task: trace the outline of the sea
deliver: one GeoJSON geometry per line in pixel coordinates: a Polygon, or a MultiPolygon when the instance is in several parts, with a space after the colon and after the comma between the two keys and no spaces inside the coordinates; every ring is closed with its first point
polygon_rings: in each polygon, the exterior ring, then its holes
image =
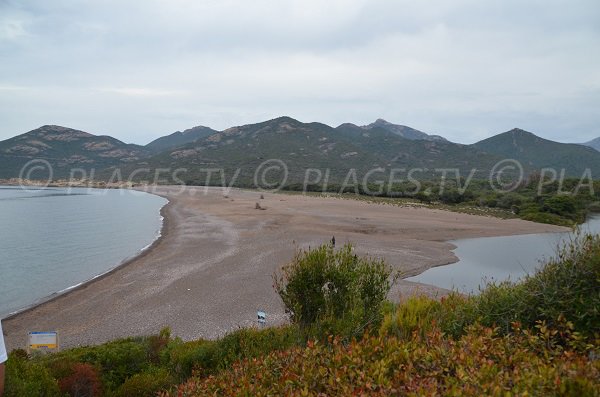
{"type": "Polygon", "coordinates": [[[60,188],[43,188],[0,186],[0,319],[28,307],[76,287],[113,269],[148,248],[160,236],[163,220],[159,211],[168,202],[164,198],[148,193],[123,189],[60,188]]]}

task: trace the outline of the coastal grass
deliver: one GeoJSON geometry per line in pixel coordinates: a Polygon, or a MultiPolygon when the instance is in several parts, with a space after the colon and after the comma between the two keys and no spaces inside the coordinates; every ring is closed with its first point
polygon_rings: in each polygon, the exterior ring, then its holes
{"type": "MultiPolygon", "coordinates": [[[[342,285],[356,295],[364,285],[378,285],[385,290],[387,284],[360,284],[362,264],[370,263],[368,259],[354,257],[348,247],[335,250],[330,245],[298,253],[295,262],[279,280],[277,291],[295,296],[286,303],[293,311],[290,325],[263,329],[239,329],[217,340],[186,341],[172,337],[168,328],[153,336],[122,339],[96,346],[81,347],[43,356],[30,356],[19,350],[11,352],[7,365],[6,396],[154,396],[161,392],[163,396],[248,395],[415,395],[447,395],[452,396],[509,395],[600,396],[600,236],[579,235],[565,246],[539,270],[519,282],[490,283],[477,295],[467,296],[454,293],[440,300],[415,295],[398,305],[378,299],[368,300],[378,312],[378,320],[365,323],[362,308],[357,316],[344,316],[365,304],[363,300],[351,300],[352,305],[338,307],[326,299],[342,285]],[[307,314],[298,306],[303,292],[315,294],[307,314]],[[352,326],[332,327],[335,318],[346,318],[352,326]],[[360,333],[355,332],[355,324],[362,324],[360,333]],[[330,279],[338,280],[338,285],[329,285],[330,279]]],[[[383,263],[379,269],[389,276],[383,263]]]]}

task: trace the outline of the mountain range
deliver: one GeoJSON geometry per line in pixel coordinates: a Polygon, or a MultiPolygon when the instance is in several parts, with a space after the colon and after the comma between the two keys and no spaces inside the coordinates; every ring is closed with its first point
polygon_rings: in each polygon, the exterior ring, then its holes
{"type": "MultiPolygon", "coordinates": [[[[491,169],[502,159],[510,158],[520,161],[527,172],[549,167],[564,169],[567,176],[581,177],[586,168],[590,168],[593,176],[600,175],[600,152],[584,145],[559,143],[544,139],[522,129],[514,129],[470,145],[453,143],[438,135],[431,135],[407,126],[393,124],[381,119],[363,127],[346,123],[335,128],[321,123],[304,123],[289,117],[281,117],[259,123],[233,127],[220,131],[201,126],[163,136],[144,146],[124,143],[112,137],[97,135],[64,127],[48,125],[0,142],[0,178],[7,179],[22,176],[21,169],[28,162],[35,159],[45,159],[54,168],[54,179],[69,177],[73,168],[84,170],[89,177],[93,170],[95,178],[108,179],[118,171],[125,180],[136,169],[145,168],[145,173],[136,173],[134,180],[151,180],[155,172],[162,169],[186,169],[178,174],[176,182],[180,180],[190,184],[219,183],[213,179],[207,180],[209,170],[220,169],[230,178],[238,172],[238,185],[252,185],[255,169],[270,158],[284,161],[289,170],[288,183],[303,183],[307,169],[314,169],[309,182],[322,183],[335,183],[354,178],[359,180],[372,169],[376,179],[389,179],[389,169],[417,169],[412,178],[430,177],[442,169],[457,168],[465,178],[473,168],[477,169],[476,177],[487,178],[491,169]]],[[[396,177],[407,179],[406,173],[396,177]]]]}

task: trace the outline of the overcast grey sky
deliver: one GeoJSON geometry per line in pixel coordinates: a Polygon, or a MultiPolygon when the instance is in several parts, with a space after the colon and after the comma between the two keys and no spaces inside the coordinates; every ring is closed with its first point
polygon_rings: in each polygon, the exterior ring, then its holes
{"type": "Polygon", "coordinates": [[[245,1],[241,0],[33,1],[0,0],[0,140],[48,124],[57,124],[115,137],[128,142],[144,144],[159,136],[201,124],[220,129],[286,115],[305,121],[319,121],[334,126],[344,122],[367,124],[378,118],[444,136],[454,141],[470,143],[517,126],[557,141],[587,141],[600,135],[600,1],[512,1],[462,1],[302,0],[245,1]]]}

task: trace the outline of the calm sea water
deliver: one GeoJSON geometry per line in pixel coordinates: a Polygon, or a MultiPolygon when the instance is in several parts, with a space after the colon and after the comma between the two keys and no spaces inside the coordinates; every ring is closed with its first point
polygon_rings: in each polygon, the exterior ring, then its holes
{"type": "Polygon", "coordinates": [[[130,190],[70,188],[48,188],[40,190],[24,190],[19,187],[0,187],[0,318],[10,313],[28,306],[56,292],[63,292],[71,287],[91,279],[110,270],[147,247],[159,236],[162,223],[160,210],[168,201],[155,195],[130,190]]]}
{"type": "MultiPolygon", "coordinates": [[[[544,260],[555,256],[557,252],[557,247],[573,238],[572,233],[545,233],[525,235],[497,237],[477,238],[452,241],[457,247],[454,252],[459,259],[457,263],[432,268],[419,275],[406,279],[449,289],[453,289],[466,293],[477,293],[480,286],[485,285],[485,281],[499,281],[510,280],[515,281],[527,274],[533,273],[544,260]]],[[[581,231],[596,234],[600,233],[600,216],[594,216],[581,226],[581,231]]]]}

